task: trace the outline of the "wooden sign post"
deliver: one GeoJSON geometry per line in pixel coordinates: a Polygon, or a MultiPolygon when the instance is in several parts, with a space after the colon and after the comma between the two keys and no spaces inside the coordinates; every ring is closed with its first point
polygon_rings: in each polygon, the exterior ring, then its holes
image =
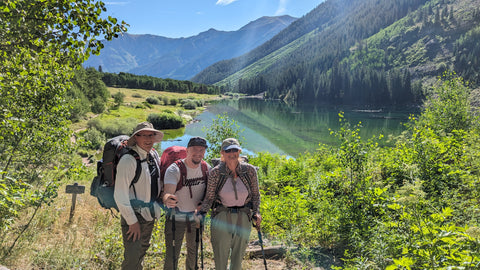
{"type": "Polygon", "coordinates": [[[69,222],[70,224],[73,217],[75,209],[76,202],[76,198],[77,194],[81,194],[85,192],[85,186],[78,185],[78,183],[74,183],[74,185],[67,185],[66,188],[66,193],[71,193],[72,195],[72,203],[70,213],[69,222]]]}

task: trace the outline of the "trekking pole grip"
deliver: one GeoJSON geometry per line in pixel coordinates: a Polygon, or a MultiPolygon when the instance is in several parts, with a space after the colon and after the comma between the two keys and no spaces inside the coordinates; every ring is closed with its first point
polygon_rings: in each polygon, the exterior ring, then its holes
{"type": "Polygon", "coordinates": [[[257,220],[258,218],[256,214],[254,214],[253,216],[252,214],[253,227],[254,227],[258,230],[256,231],[260,231],[261,229],[261,225],[257,225],[257,220]]]}

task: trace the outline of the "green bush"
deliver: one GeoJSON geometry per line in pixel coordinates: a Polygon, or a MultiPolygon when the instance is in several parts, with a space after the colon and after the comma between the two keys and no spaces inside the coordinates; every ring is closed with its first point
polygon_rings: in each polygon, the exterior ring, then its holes
{"type": "Polygon", "coordinates": [[[197,106],[195,101],[190,100],[188,101],[184,103],[183,103],[182,107],[187,110],[192,110],[196,109],[197,106]]]}
{"type": "Polygon", "coordinates": [[[147,107],[142,103],[138,103],[140,104],[136,104],[135,107],[137,109],[146,109],[147,107]]]}
{"type": "Polygon", "coordinates": [[[162,99],[164,105],[168,105],[169,103],[169,98],[167,96],[163,96],[162,99]]]}
{"type": "Polygon", "coordinates": [[[168,113],[162,113],[158,114],[150,114],[147,119],[156,129],[177,129],[182,127],[185,126],[182,117],[174,114],[168,113]]]}
{"type": "Polygon", "coordinates": [[[178,101],[178,99],[173,98],[171,99],[170,100],[170,105],[175,106],[177,105],[178,101]]]}
{"type": "Polygon", "coordinates": [[[88,129],[84,136],[85,141],[89,143],[89,148],[97,150],[97,149],[101,149],[105,142],[105,135],[97,129],[94,127],[88,129]]]}
{"type": "Polygon", "coordinates": [[[102,99],[98,97],[93,100],[92,99],[91,106],[91,111],[96,114],[102,113],[105,109],[105,101],[102,99]]]}
{"type": "Polygon", "coordinates": [[[138,93],[134,93],[133,95],[132,93],[132,97],[137,98],[143,98],[143,96],[142,95],[138,93]]]}
{"type": "Polygon", "coordinates": [[[143,106],[147,107],[145,108],[151,108],[149,109],[153,108],[153,105],[147,102],[142,102],[143,106]]]}
{"type": "Polygon", "coordinates": [[[154,96],[149,96],[151,97],[147,97],[146,100],[147,103],[155,105],[159,105],[160,104],[160,100],[158,98],[154,96]]]}
{"type": "Polygon", "coordinates": [[[88,122],[88,128],[95,128],[101,132],[105,134],[106,138],[111,138],[120,135],[124,134],[126,135],[130,135],[137,124],[138,121],[134,118],[119,119],[114,121],[110,120],[103,120],[95,118],[88,122]]]}
{"type": "Polygon", "coordinates": [[[116,93],[112,95],[112,96],[114,100],[114,106],[117,107],[118,107],[124,102],[125,94],[119,91],[119,92],[116,93]]]}

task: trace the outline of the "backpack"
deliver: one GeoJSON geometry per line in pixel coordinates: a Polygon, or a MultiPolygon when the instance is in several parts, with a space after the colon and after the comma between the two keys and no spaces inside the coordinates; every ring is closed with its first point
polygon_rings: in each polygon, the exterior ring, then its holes
{"type": "Polygon", "coordinates": [[[93,178],[90,189],[90,194],[98,199],[98,201],[103,208],[109,209],[113,208],[119,211],[119,210],[114,199],[114,190],[116,171],[117,164],[122,156],[126,154],[130,154],[136,159],[137,163],[135,175],[130,186],[131,186],[137,182],[140,176],[142,170],[140,157],[137,152],[136,152],[127,146],[128,136],[124,135],[120,135],[111,139],[104,145],[102,159],[97,162],[97,175],[93,178]]]}
{"type": "MultiPolygon", "coordinates": [[[[180,170],[181,178],[177,185],[176,190],[177,191],[181,189],[186,179],[187,169],[184,163],[181,159],[186,158],[187,154],[186,147],[180,146],[172,146],[165,149],[162,154],[160,160],[160,178],[162,189],[163,190],[164,181],[165,173],[167,169],[172,163],[176,163],[180,170]]],[[[201,168],[204,180],[207,185],[208,178],[208,165],[203,159],[201,163],[201,168]]],[[[193,197],[191,186],[190,189],[190,196],[193,197]]]]}

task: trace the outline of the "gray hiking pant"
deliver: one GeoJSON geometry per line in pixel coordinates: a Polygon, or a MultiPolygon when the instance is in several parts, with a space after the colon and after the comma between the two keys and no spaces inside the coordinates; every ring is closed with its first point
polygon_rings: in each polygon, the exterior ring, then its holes
{"type": "Polygon", "coordinates": [[[173,270],[173,256],[175,251],[175,269],[179,269],[178,266],[178,262],[182,245],[183,240],[185,235],[186,240],[187,256],[186,255],[185,268],[187,270],[195,270],[196,268],[197,245],[196,240],[196,224],[191,217],[189,222],[185,221],[185,217],[181,218],[177,217],[175,223],[175,235],[173,234],[172,227],[172,222],[171,218],[167,215],[165,226],[165,240],[166,248],[164,264],[164,270],[173,270]],[[175,244],[175,250],[174,252],[173,244],[175,244]],[[175,237],[175,243],[172,242],[175,237]]]}
{"type": "Polygon", "coordinates": [[[124,270],[139,270],[143,269],[143,260],[145,256],[146,252],[150,246],[150,241],[152,233],[154,226],[155,220],[151,221],[147,221],[140,215],[136,215],[141,227],[141,232],[140,239],[134,242],[130,239],[128,240],[127,232],[129,228],[129,226],[123,217],[121,219],[121,224],[123,240],[124,248],[124,260],[121,269],[124,270]]]}
{"type": "Polygon", "coordinates": [[[230,255],[230,270],[242,270],[242,261],[247,247],[251,229],[251,224],[248,216],[245,212],[232,213],[228,211],[221,211],[212,218],[211,223],[211,241],[214,254],[215,270],[227,270],[228,258],[230,255]]]}

